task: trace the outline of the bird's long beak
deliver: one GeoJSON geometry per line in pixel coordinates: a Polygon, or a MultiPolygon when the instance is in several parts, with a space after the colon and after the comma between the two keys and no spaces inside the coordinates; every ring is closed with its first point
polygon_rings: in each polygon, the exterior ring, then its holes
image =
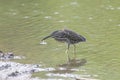
{"type": "Polygon", "coordinates": [[[42,41],[46,39],[51,37],[51,35],[45,37],[40,41],[42,41]]]}
{"type": "Polygon", "coordinates": [[[82,39],[83,42],[86,42],[86,38],[84,36],[82,39]]]}

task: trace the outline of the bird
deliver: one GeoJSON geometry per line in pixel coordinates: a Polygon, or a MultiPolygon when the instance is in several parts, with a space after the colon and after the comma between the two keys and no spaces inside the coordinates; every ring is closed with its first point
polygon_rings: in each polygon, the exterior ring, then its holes
{"type": "Polygon", "coordinates": [[[67,53],[67,60],[70,61],[70,58],[68,52],[71,44],[72,45],[74,46],[74,58],[76,58],[76,48],[75,44],[79,43],[80,42],[86,42],[86,38],[79,34],[71,30],[65,29],[61,30],[56,30],[54,31],[50,34],[42,39],[41,41],[43,41],[49,38],[54,38],[56,41],[63,42],[67,43],[67,48],[65,52],[67,53]]]}

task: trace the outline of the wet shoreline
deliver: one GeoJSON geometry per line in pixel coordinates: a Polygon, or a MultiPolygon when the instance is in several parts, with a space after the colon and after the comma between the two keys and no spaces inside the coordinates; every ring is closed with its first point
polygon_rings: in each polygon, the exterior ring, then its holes
{"type": "MultiPolygon", "coordinates": [[[[0,68],[0,80],[67,80],[65,79],[74,80],[99,80],[97,79],[91,78],[91,75],[87,74],[86,75],[80,74],[75,74],[72,72],[78,72],[82,70],[76,68],[76,67],[83,66],[87,61],[85,59],[77,60],[74,59],[72,60],[68,63],[69,62],[62,64],[61,64],[54,68],[55,67],[43,67],[42,64],[24,64],[16,62],[11,61],[12,58],[12,60],[15,59],[25,59],[25,57],[23,56],[17,56],[12,53],[3,53],[1,52],[2,57],[1,55],[0,58],[1,58],[0,65],[1,63],[0,68]],[[46,72],[45,76],[49,78],[43,79],[39,77],[34,77],[33,79],[32,74],[35,73],[38,72],[46,72]]],[[[85,71],[84,69],[83,71],[85,71]]],[[[95,74],[94,76],[96,76],[95,74]]]]}

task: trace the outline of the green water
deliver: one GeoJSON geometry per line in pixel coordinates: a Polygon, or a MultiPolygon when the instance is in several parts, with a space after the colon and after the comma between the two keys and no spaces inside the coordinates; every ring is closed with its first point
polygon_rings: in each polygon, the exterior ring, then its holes
{"type": "MultiPolygon", "coordinates": [[[[48,45],[41,45],[39,44],[41,39],[45,36],[46,36],[50,33],[55,30],[62,29],[66,28],[74,31],[86,37],[87,41],[88,42],[77,44],[77,58],[79,59],[83,58],[87,60],[87,61],[86,65],[78,68],[83,68],[86,70],[84,73],[80,72],[76,72],[74,73],[81,74],[85,74],[98,75],[96,79],[105,80],[119,80],[120,78],[120,53],[119,55],[120,49],[120,1],[118,0],[46,0],[0,0],[0,50],[4,51],[5,52],[12,52],[16,55],[21,55],[26,56],[26,60],[21,60],[18,62],[27,63],[41,63],[45,65],[47,67],[56,67],[56,65],[62,64],[66,63],[66,59],[67,55],[65,54],[66,44],[57,42],[56,41],[52,39],[46,40],[47,44],[48,45]]],[[[44,72],[42,73],[38,73],[34,76],[45,77],[44,72]]],[[[73,57],[72,53],[73,47],[71,46],[70,54],[72,58],[73,57]]]]}

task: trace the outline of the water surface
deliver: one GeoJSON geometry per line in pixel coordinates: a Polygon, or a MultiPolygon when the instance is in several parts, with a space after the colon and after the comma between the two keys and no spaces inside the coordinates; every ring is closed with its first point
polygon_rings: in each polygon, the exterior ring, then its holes
{"type": "MultiPolygon", "coordinates": [[[[5,0],[0,0],[1,1],[0,6],[0,50],[4,51],[5,52],[12,52],[17,55],[27,56],[25,60],[15,61],[19,62],[24,63],[44,64],[45,67],[53,67],[57,68],[59,64],[60,65],[68,63],[67,62],[67,55],[65,54],[65,50],[67,46],[67,45],[63,43],[59,43],[52,39],[46,40],[47,44],[45,45],[39,45],[40,41],[42,38],[50,33],[55,30],[62,29],[66,28],[74,31],[86,37],[87,41],[88,42],[78,44],[77,47],[77,59],[79,60],[84,59],[88,62],[85,65],[73,68],[81,70],[79,71],[75,71],[68,74],[86,75],[90,75],[90,78],[104,80],[119,80],[120,76],[120,67],[119,69],[120,63],[120,53],[119,55],[120,49],[120,37],[119,39],[120,33],[120,4],[119,0],[83,0],[85,1],[79,0],[71,0],[67,1],[63,0],[55,1],[57,0],[51,0],[47,1],[43,0],[9,0],[11,1],[5,0]],[[93,76],[96,75],[98,76],[93,76]]],[[[51,75],[46,72],[41,72],[33,75],[33,76],[37,76],[43,78],[48,78],[50,77],[45,74],[51,75]]],[[[58,70],[58,72],[54,74],[53,78],[64,78],[66,77],[58,76],[56,75],[60,73],[58,70]]],[[[70,52],[70,56],[73,57],[73,48],[71,45],[70,52]]]]}

